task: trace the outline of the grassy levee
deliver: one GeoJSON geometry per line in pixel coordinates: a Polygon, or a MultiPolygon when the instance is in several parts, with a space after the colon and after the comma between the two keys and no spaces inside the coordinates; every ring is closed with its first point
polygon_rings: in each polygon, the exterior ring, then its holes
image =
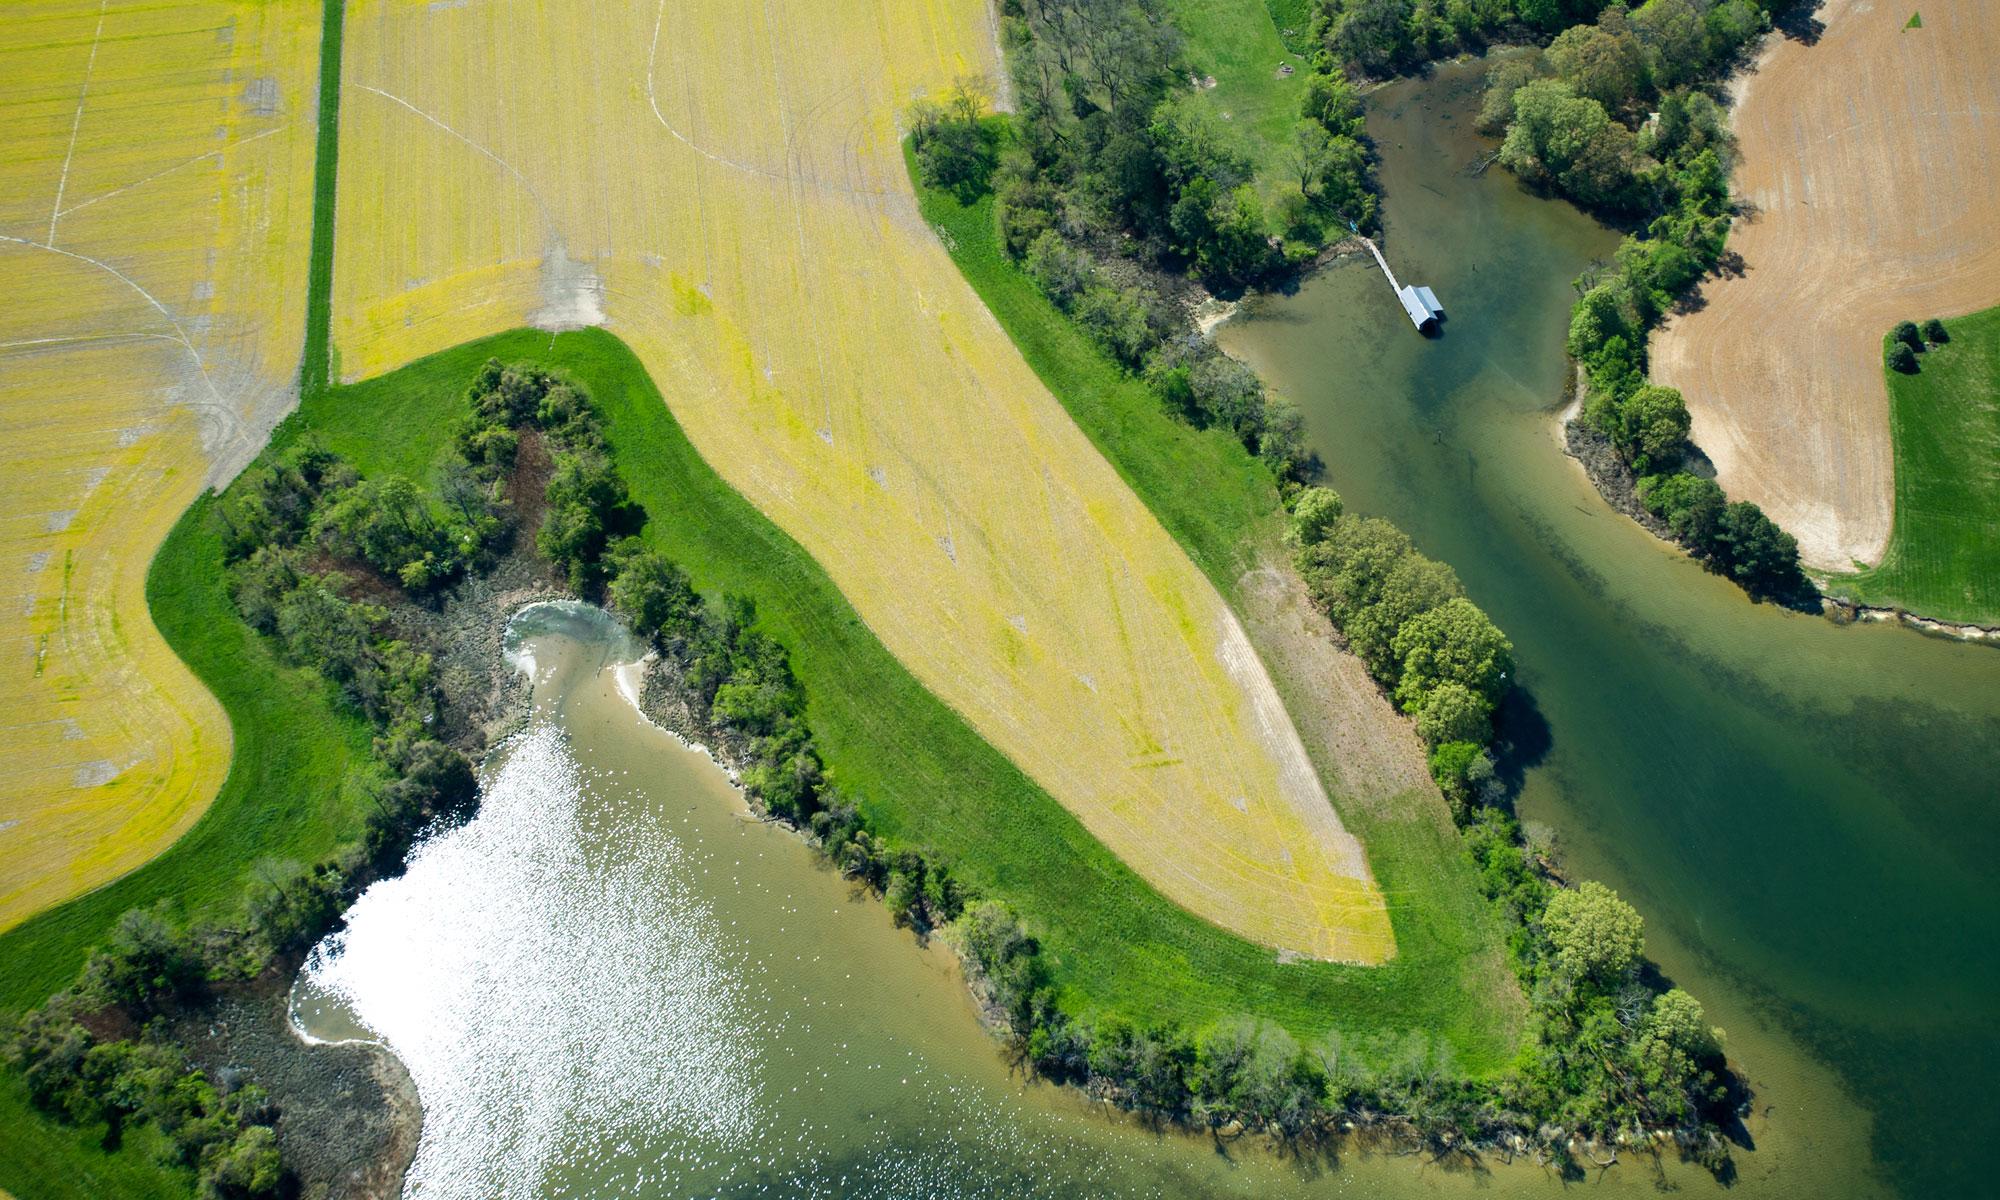
{"type": "MultiPolygon", "coordinates": [[[[1195,429],[1167,414],[1150,388],[1115,364],[1045,297],[1005,253],[996,236],[990,196],[966,206],[948,193],[919,187],[923,216],[942,233],[954,262],[1058,401],[1240,613],[1242,573],[1281,542],[1284,523],[1274,478],[1231,433],[1195,429]]],[[[1343,823],[1359,836],[1390,907],[1400,954],[1369,993],[1375,1003],[1346,1010],[1336,1022],[1346,1029],[1422,1028],[1439,1009],[1462,1008],[1441,1026],[1454,1041],[1474,1030],[1494,1052],[1467,1064],[1474,1071],[1504,1055],[1513,1024],[1504,1013],[1479,1010],[1485,996],[1467,962],[1501,936],[1456,836],[1427,821],[1386,817],[1371,806],[1339,803],[1343,823]],[[1400,1008],[1405,989],[1421,978],[1435,993],[1406,1009],[1400,1008]]],[[[1276,663],[1275,678],[1288,704],[1302,702],[1276,663]]],[[[1324,779],[1338,778],[1318,746],[1308,744],[1324,779]]]]}
{"type": "MultiPolygon", "coordinates": [[[[556,335],[522,330],[454,348],[391,374],[306,401],[299,422],[279,431],[279,446],[307,428],[363,471],[420,475],[440,455],[466,379],[485,357],[536,362],[571,376],[596,398],[620,470],[650,515],[645,538],[683,565],[706,593],[736,592],[756,599],[763,626],[787,646],[809,699],[809,719],[831,770],[882,833],[939,851],[974,886],[1015,906],[1043,939],[1068,1004],[1078,1012],[1121,1011],[1141,1021],[1201,1022],[1251,1012],[1310,1037],[1335,1026],[1349,1032],[1425,1030],[1448,1041],[1472,1071],[1497,1068],[1513,1049],[1454,980],[1458,965],[1476,945],[1479,919],[1428,902],[1453,890],[1456,855],[1412,825],[1387,827],[1376,860],[1397,921],[1398,958],[1378,969],[1315,963],[1279,964],[1272,953],[1188,915],[1139,879],[1060,806],[927,690],[883,647],[811,557],[718,476],[687,440],[657,389],[624,344],[601,330],[556,335]]],[[[1194,436],[1178,445],[1181,479],[1209,479],[1230,460],[1213,440],[1194,436]]],[[[1250,502],[1258,468],[1245,457],[1214,491],[1250,502]]],[[[1205,543],[1221,552],[1228,543],[1228,523],[1219,520],[1205,543]]]]}
{"type": "Polygon", "coordinates": [[[1919,372],[1909,375],[1886,369],[1895,473],[1895,506],[1890,540],[1881,562],[1871,570],[1832,578],[1828,590],[1864,604],[1899,607],[1938,620],[2000,627],[2000,328],[2000,307],[1945,322],[1950,341],[1919,356],[1919,372]]]}
{"type": "MultiPolygon", "coordinates": [[[[164,903],[179,916],[192,921],[225,917],[239,904],[250,869],[266,858],[313,863],[360,834],[369,788],[378,778],[368,727],[316,673],[279,664],[268,645],[239,620],[227,592],[213,497],[204,497],[186,513],[166,539],[148,574],[147,599],[155,621],[169,645],[221,702],[234,732],[235,750],[226,783],[193,829],[145,867],[34,918],[0,937],[0,1016],[19,1014],[74,981],[85,957],[127,909],[164,903]]],[[[102,1130],[59,1126],[30,1109],[20,1075],[0,1071],[0,1120],[9,1132],[0,1141],[0,1185],[25,1200],[47,1197],[186,1195],[192,1189],[193,1173],[155,1166],[138,1130],[118,1154],[101,1149],[102,1130]]]]}
{"type": "Polygon", "coordinates": [[[341,62],[346,0],[324,0],[321,47],[312,232],[309,261],[305,341],[300,370],[300,392],[308,396],[326,388],[331,378],[331,296],[336,208],[341,62]]]}

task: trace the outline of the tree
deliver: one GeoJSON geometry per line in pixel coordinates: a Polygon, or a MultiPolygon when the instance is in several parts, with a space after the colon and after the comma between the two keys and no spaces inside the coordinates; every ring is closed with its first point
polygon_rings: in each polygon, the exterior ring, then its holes
{"type": "Polygon", "coordinates": [[[1309,196],[1316,194],[1323,179],[1334,161],[1333,138],[1324,125],[1312,120],[1302,120],[1295,125],[1293,138],[1286,149],[1286,164],[1298,181],[1301,192],[1309,196]]]}
{"type": "Polygon", "coordinates": [[[1932,345],[1941,345],[1946,343],[1950,340],[1948,332],[1942,321],[1936,318],[1929,318],[1922,324],[1922,333],[1924,340],[1932,345]]]}
{"type": "Polygon", "coordinates": [[[1343,500],[1333,489],[1322,486],[1310,486],[1301,491],[1293,505],[1291,530],[1294,542],[1301,547],[1314,545],[1324,540],[1333,523],[1342,515],[1344,508],[1343,500]]]}
{"type": "Polygon", "coordinates": [[[1647,70],[1644,51],[1622,20],[1622,10],[1609,10],[1599,25],[1578,25],[1557,36],[1547,49],[1545,59],[1559,79],[1569,84],[1576,94],[1596,101],[1609,111],[1621,110],[1645,90],[1647,70]],[[1614,11],[1621,15],[1615,22],[1611,17],[1614,11]]]}
{"type": "Polygon", "coordinates": [[[634,538],[622,543],[613,553],[614,573],[609,590],[612,605],[640,635],[670,642],[688,638],[696,631],[702,603],[683,570],[634,538]]]}
{"type": "Polygon", "coordinates": [[[1790,596],[1807,587],[1799,562],[1795,537],[1781,530],[1754,502],[1738,501],[1727,504],[1723,511],[1716,536],[1717,545],[1723,548],[1717,556],[1727,565],[1729,574],[1754,596],[1790,596]]]}
{"type": "Polygon", "coordinates": [[[1637,912],[1606,885],[1588,880],[1576,889],[1559,891],[1551,898],[1541,921],[1558,968],[1574,977],[1604,984],[1624,980],[1643,953],[1643,921],[1637,912]]]}
{"type": "Polygon", "coordinates": [[[1917,326],[1912,322],[1906,320],[1900,322],[1892,329],[1891,336],[1892,340],[1907,346],[1912,352],[1921,352],[1924,348],[1923,338],[1917,326]]]}
{"type": "Polygon", "coordinates": [[[1427,744],[1435,747],[1449,742],[1464,742],[1482,745],[1491,739],[1492,733],[1488,707],[1483,698],[1457,682],[1446,682],[1435,688],[1417,715],[1417,730],[1427,744]]]}
{"type": "Polygon", "coordinates": [[[1633,137],[1629,131],[1611,121],[1602,104],[1589,97],[1578,96],[1569,84],[1559,80],[1535,80],[1521,87],[1514,95],[1515,116],[1500,151],[1500,162],[1528,182],[1555,186],[1580,203],[1617,208],[1627,202],[1632,180],[1633,137]]]}
{"type": "Polygon", "coordinates": [[[1523,54],[1504,59],[1489,71],[1477,123],[1481,132],[1497,135],[1502,133],[1515,114],[1514,101],[1515,92],[1539,76],[1539,56],[1523,54]]]}
{"type": "Polygon", "coordinates": [[[1904,374],[1915,374],[1918,370],[1918,361],[1910,346],[1901,341],[1891,343],[1886,359],[1887,364],[1891,369],[1904,374]]]}
{"type": "Polygon", "coordinates": [[[1464,594],[1460,583],[1451,566],[1416,553],[1407,554],[1393,564],[1384,578],[1373,603],[1352,614],[1343,627],[1352,648],[1363,659],[1375,677],[1393,686],[1401,676],[1401,659],[1394,647],[1394,639],[1414,618],[1464,594]]]}
{"type": "Polygon", "coordinates": [[[1691,426],[1691,419],[1680,391],[1669,387],[1650,385],[1637,389],[1620,407],[1621,430],[1620,447],[1633,461],[1634,468],[1644,475],[1662,466],[1671,467],[1681,458],[1691,426]]]}
{"type": "Polygon", "coordinates": [[[1026,271],[1057,306],[1067,310],[1096,281],[1097,273],[1088,253],[1072,245],[1054,230],[1042,231],[1028,246],[1024,261],[1026,271]]]}
{"type": "Polygon", "coordinates": [[[1437,686],[1447,682],[1457,682],[1494,705],[1511,684],[1513,646],[1478,607],[1461,596],[1418,615],[1402,626],[1393,639],[1393,650],[1401,665],[1401,677],[1395,688],[1395,697],[1406,712],[1419,712],[1437,686]]]}
{"type": "Polygon", "coordinates": [[[1650,0],[1631,15],[1631,24],[1645,50],[1651,71],[1656,81],[1664,87],[1672,87],[1695,80],[1708,66],[1708,31],[1703,7],[1694,0],[1650,0]]]}

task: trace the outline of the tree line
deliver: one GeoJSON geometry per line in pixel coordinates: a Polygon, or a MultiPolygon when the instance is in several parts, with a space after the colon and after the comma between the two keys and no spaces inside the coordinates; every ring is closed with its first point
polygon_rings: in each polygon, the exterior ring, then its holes
{"type": "Polygon", "coordinates": [[[1422,556],[1387,522],[1350,515],[1330,489],[1308,486],[1293,498],[1291,539],[1312,595],[1399,707],[1414,715],[1486,895],[1507,923],[1511,962],[1532,1005],[1527,1042],[1521,1058],[1497,1078],[1472,1079],[1455,1065],[1448,1045],[1417,1032],[1354,1034],[1336,1030],[1307,1045],[1277,1026],[1237,1017],[1196,1030],[1170,1022],[1141,1027],[1114,1012],[1083,1019],[1065,1012],[1038,940],[1004,904],[974,899],[952,931],[987,1006],[1003,1018],[1020,1053],[1041,1073],[1149,1115],[1227,1133],[1250,1129],[1293,1140],[1329,1137],[1350,1122],[1381,1125],[1442,1157],[1517,1137],[1566,1171],[1576,1169],[1572,1139],[1608,1141],[1656,1130],[1668,1132],[1684,1156],[1726,1173],[1729,1153],[1720,1125],[1732,1120],[1738,1093],[1723,1057],[1721,1032],[1708,1025],[1698,1000],[1661,980],[1644,959],[1643,923],[1636,911],[1599,883],[1565,887],[1526,843],[1492,774],[1493,709],[1512,685],[1512,645],[1468,599],[1451,568],[1422,556]]]}

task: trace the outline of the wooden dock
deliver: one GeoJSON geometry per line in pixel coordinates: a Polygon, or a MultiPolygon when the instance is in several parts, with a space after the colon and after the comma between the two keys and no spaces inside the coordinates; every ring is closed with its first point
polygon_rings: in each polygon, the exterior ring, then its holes
{"type": "Polygon", "coordinates": [[[1364,241],[1413,324],[1421,333],[1436,332],[1445,314],[1431,289],[1426,286],[1416,286],[1400,284],[1379,248],[1372,238],[1363,237],[1364,241]]]}

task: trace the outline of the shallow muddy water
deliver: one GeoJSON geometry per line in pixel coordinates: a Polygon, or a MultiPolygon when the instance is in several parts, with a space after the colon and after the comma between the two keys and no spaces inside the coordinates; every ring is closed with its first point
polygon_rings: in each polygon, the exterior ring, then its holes
{"type": "MultiPolygon", "coordinates": [[[[1982,1194],[1991,1184],[1974,1153],[2000,1136],[1991,1082],[2000,1066],[2000,940],[1992,933],[2000,913],[2000,652],[1881,626],[1839,627],[1821,618],[1758,606],[1606,506],[1559,447],[1555,430],[1571,279],[1617,239],[1567,206],[1527,196],[1503,170],[1467,174],[1492,146],[1470,128],[1483,66],[1475,62],[1375,94],[1369,128],[1382,147],[1388,258],[1402,281],[1431,285],[1449,315],[1436,340],[1414,333],[1372,261],[1346,262],[1307,281],[1296,294],[1255,300],[1219,334],[1224,345],[1302,405],[1330,481],[1356,510],[1392,518],[1429,554],[1447,561],[1516,644],[1525,701],[1506,713],[1502,731],[1526,747],[1521,813],[1554,828],[1573,868],[1617,886],[1647,917],[1651,953],[1730,1030],[1730,1048],[1759,1089],[1759,1152],[1744,1157],[1745,1182],[1794,1180],[1837,1159],[1856,1122],[1873,1122],[1866,1155],[1880,1182],[1919,1196],[1982,1194]]],[[[1863,1186],[1851,1173],[1832,1175],[1832,1195],[1863,1186]]]]}

